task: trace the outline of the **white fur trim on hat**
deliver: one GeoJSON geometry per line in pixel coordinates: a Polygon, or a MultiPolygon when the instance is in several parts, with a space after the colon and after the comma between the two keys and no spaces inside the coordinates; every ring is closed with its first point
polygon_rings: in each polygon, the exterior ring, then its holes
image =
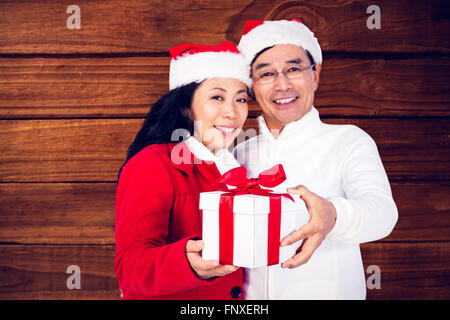
{"type": "Polygon", "coordinates": [[[243,34],[237,47],[246,60],[249,65],[258,52],[268,47],[281,44],[290,44],[298,46],[308,51],[313,58],[315,63],[320,64],[322,63],[322,55],[321,48],[316,37],[314,35],[304,24],[297,21],[280,20],[278,21],[266,21],[252,29],[247,34],[243,34]]]}
{"type": "Polygon", "coordinates": [[[229,52],[201,52],[197,53],[189,54],[171,60],[170,67],[169,84],[170,90],[194,82],[200,82],[206,79],[219,78],[233,78],[242,81],[251,89],[252,81],[249,75],[249,66],[240,54],[229,52]]]}

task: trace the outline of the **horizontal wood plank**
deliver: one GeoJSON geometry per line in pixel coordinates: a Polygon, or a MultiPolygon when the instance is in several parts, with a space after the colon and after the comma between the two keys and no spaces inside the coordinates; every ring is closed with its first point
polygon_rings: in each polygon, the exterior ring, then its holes
{"type": "Polygon", "coordinates": [[[367,272],[369,266],[379,266],[381,273],[381,289],[373,289],[367,290],[367,299],[397,299],[401,300],[410,299],[437,299],[448,300],[450,296],[450,243],[446,242],[440,242],[436,243],[370,243],[361,245],[361,250],[363,259],[363,263],[366,271],[366,279],[372,275],[373,271],[367,272]]]}
{"type": "MultiPolygon", "coordinates": [[[[0,216],[0,243],[37,244],[114,244],[115,194],[116,183],[5,183],[0,185],[0,208],[2,208],[0,216]]],[[[392,233],[382,241],[450,241],[450,222],[446,218],[450,213],[450,203],[448,199],[450,192],[450,186],[449,182],[409,183],[393,182],[392,186],[393,196],[399,210],[399,219],[392,233]]]]}
{"type": "Polygon", "coordinates": [[[118,171],[126,157],[126,150],[133,140],[142,123],[142,119],[110,119],[106,120],[6,120],[0,121],[1,152],[0,181],[38,181],[42,182],[57,181],[116,181],[118,171]]]}
{"type": "Polygon", "coordinates": [[[390,180],[399,180],[403,181],[420,180],[436,180],[449,179],[448,162],[450,158],[450,136],[448,135],[449,129],[449,122],[445,119],[376,119],[375,121],[372,119],[325,119],[324,122],[331,124],[350,124],[358,126],[365,131],[373,138],[377,145],[384,166],[390,180]]]}
{"type": "Polygon", "coordinates": [[[0,53],[111,53],[134,52],[166,52],[172,46],[188,42],[212,44],[228,40],[238,42],[246,20],[264,19],[271,20],[299,18],[314,31],[324,51],[363,52],[449,52],[450,46],[448,11],[445,1],[397,1],[381,0],[377,2],[381,12],[381,28],[370,30],[367,26],[369,2],[355,1],[336,2],[332,0],[318,2],[310,1],[265,0],[259,1],[243,0],[221,1],[146,1],[142,0],[97,2],[82,0],[76,2],[80,9],[81,29],[68,29],[66,23],[70,15],[66,11],[70,4],[52,0],[38,1],[22,0],[24,1],[1,1],[0,6],[0,53]]]}
{"type": "Polygon", "coordinates": [[[67,183],[21,184],[9,183],[0,185],[0,208],[2,208],[0,216],[0,242],[27,244],[114,244],[115,203],[116,183],[67,183]]]}
{"type": "MultiPolygon", "coordinates": [[[[65,245],[57,246],[35,245],[31,246],[11,245],[0,245],[0,269],[2,273],[0,280],[0,299],[119,299],[119,292],[113,264],[115,253],[114,246],[96,245],[65,245]],[[81,290],[68,290],[66,284],[67,278],[71,275],[66,273],[68,265],[76,265],[80,267],[81,273],[81,290]]],[[[362,245],[362,253],[365,270],[372,265],[379,266],[381,273],[381,289],[375,289],[367,290],[367,299],[450,299],[450,242],[432,242],[430,243],[371,243],[362,245]]],[[[366,278],[370,277],[372,273],[368,272],[366,278]]]]}
{"type": "Polygon", "coordinates": [[[323,116],[396,116],[400,117],[413,116],[448,116],[450,111],[450,85],[447,79],[450,72],[450,59],[446,58],[383,60],[385,59],[344,59],[336,57],[324,62],[320,78],[320,83],[314,101],[323,116]]]}
{"type": "Polygon", "coordinates": [[[120,291],[114,271],[115,246],[111,245],[87,245],[83,246],[71,245],[62,246],[54,245],[41,246],[37,245],[26,246],[16,245],[0,245],[0,269],[2,276],[0,280],[0,299],[51,299],[64,300],[95,299],[120,299],[120,291]],[[67,289],[67,279],[72,273],[67,274],[67,268],[72,265],[79,266],[81,273],[81,289],[67,289]]]}
{"type": "Polygon", "coordinates": [[[168,91],[169,69],[169,57],[134,57],[131,58],[0,58],[0,118],[13,118],[90,117],[128,117],[145,116],[153,103],[168,91]]]}
{"type": "MultiPolygon", "coordinates": [[[[126,151],[142,124],[143,119],[84,119],[80,120],[0,120],[0,182],[111,182],[116,181],[118,171],[126,156],[126,151]]],[[[450,154],[448,129],[449,125],[447,119],[379,119],[375,121],[370,119],[327,119],[326,122],[337,124],[354,124],[367,131],[375,140],[390,180],[435,180],[450,179],[448,168],[450,154]]],[[[256,119],[251,118],[246,121],[245,129],[257,127],[256,119]]]]}
{"type": "MultiPolygon", "coordinates": [[[[0,118],[109,117],[144,117],[150,108],[168,89],[169,57],[131,57],[97,58],[0,58],[0,118]]],[[[447,79],[450,72],[450,58],[435,58],[396,59],[392,60],[378,59],[332,57],[325,61],[321,75],[321,82],[314,101],[323,116],[450,116],[450,83],[447,79]]],[[[255,116],[262,113],[255,101],[249,104],[249,116],[255,116]]]]}
{"type": "Polygon", "coordinates": [[[382,241],[448,241],[450,240],[450,219],[448,219],[450,212],[450,202],[449,198],[450,190],[450,182],[428,182],[408,183],[396,182],[391,184],[392,191],[394,200],[398,208],[399,216],[397,223],[392,233],[382,241]]]}

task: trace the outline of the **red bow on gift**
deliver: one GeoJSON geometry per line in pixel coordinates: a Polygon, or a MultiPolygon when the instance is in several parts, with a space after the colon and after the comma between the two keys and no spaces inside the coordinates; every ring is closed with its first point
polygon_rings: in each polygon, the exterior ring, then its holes
{"type": "Polygon", "coordinates": [[[262,189],[261,187],[271,188],[276,186],[286,180],[285,173],[281,163],[271,168],[261,172],[257,178],[247,178],[245,167],[240,167],[234,168],[226,172],[216,181],[216,186],[228,192],[221,195],[219,209],[219,262],[222,264],[233,264],[233,248],[234,216],[233,209],[234,195],[251,194],[270,197],[270,212],[268,216],[268,238],[267,265],[271,265],[279,263],[280,236],[281,220],[281,197],[283,196],[293,201],[292,196],[286,193],[280,194],[268,189],[262,189]],[[229,190],[223,185],[229,185],[237,188],[229,190]]]}
{"type": "Polygon", "coordinates": [[[273,194],[286,197],[293,201],[292,196],[286,193],[281,194],[277,193],[276,194],[271,190],[261,188],[261,187],[272,188],[280,184],[287,179],[282,165],[278,164],[271,168],[263,171],[259,174],[258,178],[247,178],[246,172],[246,168],[242,166],[234,168],[224,173],[216,182],[218,187],[233,193],[236,195],[245,194],[252,194],[266,196],[273,194]],[[229,190],[224,188],[222,185],[229,185],[237,188],[229,190]]]}

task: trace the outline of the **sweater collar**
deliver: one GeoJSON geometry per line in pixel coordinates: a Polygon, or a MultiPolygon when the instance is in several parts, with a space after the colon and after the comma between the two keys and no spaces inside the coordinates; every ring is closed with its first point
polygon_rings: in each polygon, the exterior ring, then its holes
{"type": "Polygon", "coordinates": [[[263,115],[258,116],[257,120],[261,134],[272,140],[277,141],[288,139],[294,136],[298,140],[299,135],[307,133],[309,130],[321,124],[318,110],[313,106],[312,106],[311,110],[298,120],[291,122],[285,125],[277,139],[274,138],[268,127],[263,115]]]}

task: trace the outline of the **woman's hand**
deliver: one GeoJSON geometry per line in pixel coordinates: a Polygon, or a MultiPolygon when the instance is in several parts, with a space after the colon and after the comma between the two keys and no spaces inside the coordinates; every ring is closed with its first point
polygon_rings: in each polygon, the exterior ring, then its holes
{"type": "Polygon", "coordinates": [[[232,265],[222,265],[216,260],[206,260],[202,259],[201,254],[204,245],[202,240],[188,240],[186,247],[186,256],[189,262],[191,267],[200,279],[208,279],[213,277],[222,276],[226,275],[235,271],[239,268],[232,265]]]}

